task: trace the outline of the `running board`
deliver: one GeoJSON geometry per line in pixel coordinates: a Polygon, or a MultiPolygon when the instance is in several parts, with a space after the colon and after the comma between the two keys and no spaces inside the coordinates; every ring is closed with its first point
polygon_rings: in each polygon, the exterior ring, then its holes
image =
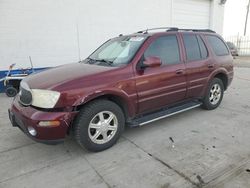
{"type": "Polygon", "coordinates": [[[190,110],[195,108],[201,106],[202,103],[198,101],[188,101],[190,102],[183,103],[177,106],[175,106],[159,111],[136,118],[132,120],[129,124],[132,127],[136,126],[140,126],[159,120],[176,114],[190,110]]]}

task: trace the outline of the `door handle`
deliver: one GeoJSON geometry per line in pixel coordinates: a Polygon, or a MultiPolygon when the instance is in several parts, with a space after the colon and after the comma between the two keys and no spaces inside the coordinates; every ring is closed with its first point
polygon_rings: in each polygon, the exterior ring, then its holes
{"type": "Polygon", "coordinates": [[[183,74],[184,70],[182,69],[178,69],[180,70],[176,70],[176,74],[178,75],[183,74]]]}
{"type": "Polygon", "coordinates": [[[214,64],[210,64],[209,63],[208,68],[214,68],[214,64]]]}

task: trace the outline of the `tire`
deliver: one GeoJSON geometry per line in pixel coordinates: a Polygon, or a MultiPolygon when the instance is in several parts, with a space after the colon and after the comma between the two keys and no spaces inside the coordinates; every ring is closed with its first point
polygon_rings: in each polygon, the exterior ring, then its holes
{"type": "Polygon", "coordinates": [[[16,88],[12,87],[8,87],[5,91],[6,95],[9,97],[15,97],[17,95],[18,91],[16,88]]]}
{"type": "Polygon", "coordinates": [[[203,101],[203,108],[208,110],[212,110],[218,107],[220,104],[223,98],[224,92],[224,86],[222,80],[221,80],[218,78],[214,78],[210,83],[208,88],[207,91],[206,95],[203,101]]]}
{"type": "Polygon", "coordinates": [[[85,148],[90,151],[97,152],[102,151],[114,145],[117,141],[122,133],[124,129],[125,124],[125,120],[123,112],[119,106],[115,103],[111,101],[100,99],[92,102],[88,104],[81,109],[74,122],[73,127],[73,132],[75,139],[80,146],[85,148]]]}

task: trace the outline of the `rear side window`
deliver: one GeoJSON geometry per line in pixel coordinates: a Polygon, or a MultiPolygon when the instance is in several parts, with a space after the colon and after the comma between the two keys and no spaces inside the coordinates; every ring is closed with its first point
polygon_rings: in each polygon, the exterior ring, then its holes
{"type": "Polygon", "coordinates": [[[224,42],[219,38],[217,36],[207,35],[207,38],[210,45],[217,56],[219,56],[228,55],[229,53],[229,52],[224,42]]]}
{"type": "Polygon", "coordinates": [[[185,48],[186,50],[187,60],[190,61],[194,61],[207,58],[208,53],[206,47],[204,43],[200,37],[201,36],[192,35],[188,34],[184,34],[183,36],[185,48]]]}
{"type": "Polygon", "coordinates": [[[155,56],[161,58],[162,62],[162,64],[175,64],[180,62],[180,58],[179,49],[178,43],[176,35],[170,35],[168,36],[163,36],[158,38],[154,41],[153,41],[145,52],[144,55],[145,59],[146,57],[155,56]]]}
{"type": "Polygon", "coordinates": [[[208,56],[208,52],[206,47],[203,41],[200,36],[197,36],[198,41],[200,49],[202,59],[204,59],[208,56]]]}
{"type": "Polygon", "coordinates": [[[198,41],[195,35],[184,34],[183,36],[184,40],[185,49],[186,49],[187,60],[192,61],[198,60],[202,58],[201,57],[198,41]]]}

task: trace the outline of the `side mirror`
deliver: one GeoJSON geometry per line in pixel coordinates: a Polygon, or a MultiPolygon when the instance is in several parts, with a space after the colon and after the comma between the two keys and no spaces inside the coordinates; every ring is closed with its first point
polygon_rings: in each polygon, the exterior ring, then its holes
{"type": "Polygon", "coordinates": [[[146,58],[145,58],[144,62],[143,60],[142,68],[151,67],[156,67],[161,66],[162,62],[160,58],[159,57],[151,56],[146,58]]]}

